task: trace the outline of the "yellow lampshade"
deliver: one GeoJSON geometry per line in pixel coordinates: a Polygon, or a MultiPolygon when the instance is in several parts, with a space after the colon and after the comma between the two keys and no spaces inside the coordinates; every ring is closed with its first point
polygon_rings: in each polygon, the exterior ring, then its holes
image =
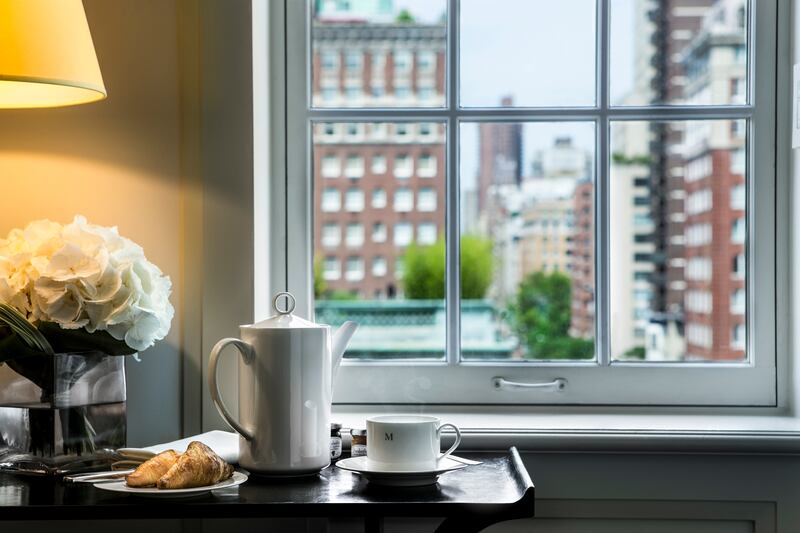
{"type": "Polygon", "coordinates": [[[107,95],[81,0],[0,0],[0,108],[31,108],[64,106],[90,102],[102,99],[107,95]]]}

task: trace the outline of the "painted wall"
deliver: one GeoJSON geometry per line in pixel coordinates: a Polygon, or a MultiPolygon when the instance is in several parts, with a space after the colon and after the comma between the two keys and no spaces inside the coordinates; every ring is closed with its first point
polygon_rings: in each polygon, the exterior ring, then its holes
{"type": "Polygon", "coordinates": [[[129,445],[140,445],[177,438],[180,431],[181,369],[180,363],[182,238],[178,52],[176,2],[169,0],[84,0],[85,8],[109,98],[98,103],[57,109],[21,110],[0,110],[0,235],[33,219],[48,218],[66,223],[76,214],[84,214],[93,223],[118,226],[121,233],[142,245],[148,258],[171,277],[174,287],[172,302],[177,311],[168,339],[141,354],[141,364],[131,359],[127,360],[129,445]]]}

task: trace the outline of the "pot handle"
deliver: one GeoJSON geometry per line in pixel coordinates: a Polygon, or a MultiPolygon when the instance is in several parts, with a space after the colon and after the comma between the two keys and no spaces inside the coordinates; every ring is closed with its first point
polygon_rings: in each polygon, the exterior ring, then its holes
{"type": "Polygon", "coordinates": [[[234,345],[239,351],[245,363],[250,363],[254,357],[254,352],[252,346],[236,338],[225,338],[216,343],[211,352],[210,356],[208,374],[208,383],[212,400],[219,413],[232,428],[248,441],[253,440],[254,436],[252,432],[244,428],[230,413],[222,400],[219,389],[217,377],[218,361],[219,357],[226,346],[230,344],[234,345]]]}

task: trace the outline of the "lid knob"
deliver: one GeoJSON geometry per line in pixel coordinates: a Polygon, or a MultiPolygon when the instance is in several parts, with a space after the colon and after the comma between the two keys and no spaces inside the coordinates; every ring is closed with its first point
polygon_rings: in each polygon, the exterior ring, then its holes
{"type": "Polygon", "coordinates": [[[274,298],[272,304],[274,309],[278,314],[283,315],[287,315],[291,314],[294,310],[296,305],[296,301],[294,297],[291,293],[287,292],[279,292],[274,298]],[[286,310],[281,310],[278,306],[279,299],[283,296],[287,297],[286,298],[286,310]]]}

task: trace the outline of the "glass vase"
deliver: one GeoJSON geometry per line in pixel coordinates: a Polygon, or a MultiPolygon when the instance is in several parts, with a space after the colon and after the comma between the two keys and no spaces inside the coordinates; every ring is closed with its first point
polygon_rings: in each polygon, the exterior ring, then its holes
{"type": "Polygon", "coordinates": [[[123,356],[112,356],[96,352],[59,353],[52,356],[26,356],[0,363],[0,469],[33,474],[63,474],[94,470],[108,466],[115,458],[114,450],[126,445],[126,386],[123,356]]]}

